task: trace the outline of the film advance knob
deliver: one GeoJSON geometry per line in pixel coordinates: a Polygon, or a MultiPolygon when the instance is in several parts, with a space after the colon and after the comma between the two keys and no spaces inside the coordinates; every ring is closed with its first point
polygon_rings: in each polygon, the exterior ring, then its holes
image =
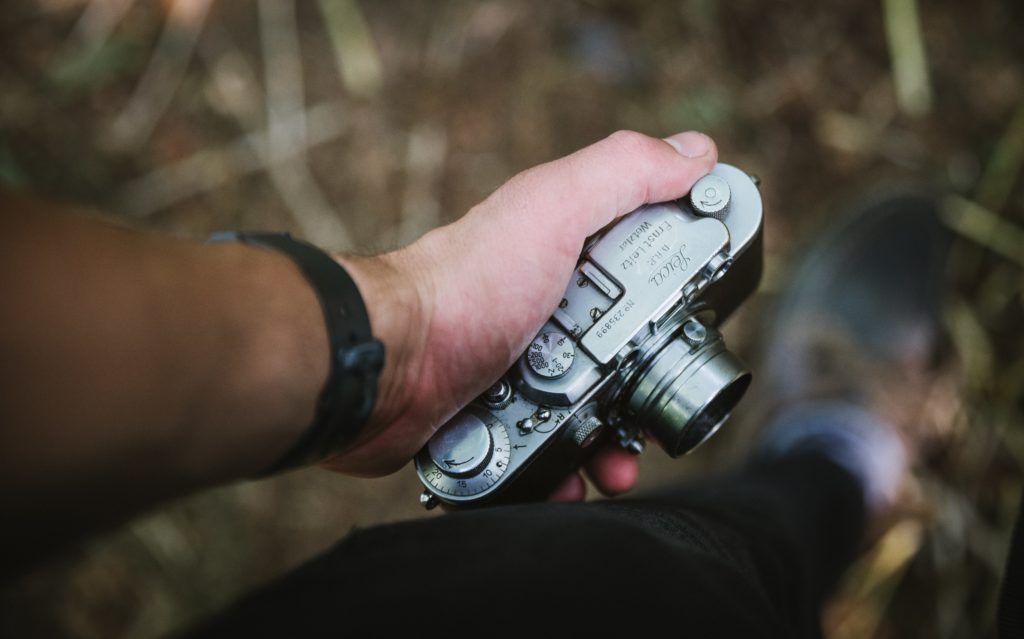
{"type": "Polygon", "coordinates": [[[699,179],[690,190],[690,203],[693,210],[698,215],[722,220],[728,215],[731,196],[731,191],[727,182],[717,175],[709,174],[699,179]]]}
{"type": "Polygon", "coordinates": [[[493,445],[490,430],[485,422],[471,412],[463,411],[454,418],[428,442],[428,451],[432,460],[441,471],[452,476],[469,476],[487,464],[490,459],[493,445]]]}
{"type": "Polygon", "coordinates": [[[566,373],[573,364],[575,357],[575,347],[571,339],[565,334],[555,331],[548,331],[538,335],[527,349],[526,358],[530,369],[539,376],[548,379],[558,378],[566,373]]]}

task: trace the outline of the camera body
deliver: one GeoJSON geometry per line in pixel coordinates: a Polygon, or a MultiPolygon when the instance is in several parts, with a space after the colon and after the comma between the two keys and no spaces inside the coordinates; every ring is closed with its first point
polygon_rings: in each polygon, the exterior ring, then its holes
{"type": "Polygon", "coordinates": [[[676,202],[644,205],[589,239],[559,306],[514,366],[485,392],[441,427],[415,458],[416,471],[425,489],[420,501],[425,505],[471,506],[543,499],[609,437],[636,454],[643,450],[644,436],[654,437],[673,458],[685,454],[710,437],[726,419],[749,385],[751,374],[726,348],[717,327],[757,286],[761,272],[762,203],[755,180],[734,166],[720,164],[695,184],[688,196],[676,202]]]}

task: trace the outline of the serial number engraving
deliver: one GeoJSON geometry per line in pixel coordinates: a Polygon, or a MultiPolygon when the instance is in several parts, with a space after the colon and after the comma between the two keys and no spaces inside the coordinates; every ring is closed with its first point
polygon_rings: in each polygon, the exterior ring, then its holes
{"type": "Polygon", "coordinates": [[[603,337],[612,330],[613,326],[627,315],[629,311],[635,307],[636,303],[633,298],[629,298],[620,303],[613,313],[606,315],[605,320],[594,332],[595,337],[599,339],[603,337]]]}

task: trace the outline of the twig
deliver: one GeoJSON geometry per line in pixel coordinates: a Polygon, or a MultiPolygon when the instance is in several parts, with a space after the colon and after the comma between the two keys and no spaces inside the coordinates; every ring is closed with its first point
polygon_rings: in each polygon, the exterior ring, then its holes
{"type": "Polygon", "coordinates": [[[978,317],[973,304],[961,297],[957,297],[948,304],[945,313],[945,324],[948,326],[950,337],[960,358],[962,377],[967,388],[975,393],[981,393],[991,386],[995,355],[990,337],[984,326],[978,317]]]}
{"type": "Polygon", "coordinates": [[[952,260],[962,281],[973,282],[982,266],[986,250],[994,250],[997,244],[1012,252],[1010,260],[1016,264],[1021,264],[1023,247],[1019,245],[1015,247],[1010,240],[1015,236],[1020,237],[1011,226],[1010,238],[998,236],[1009,224],[1001,221],[1000,216],[1024,165],[1024,102],[1017,110],[987,163],[977,186],[972,210],[981,211],[964,221],[953,220],[962,224],[973,222],[970,230],[957,230],[977,243],[982,250],[973,245],[959,244],[953,254],[952,260]]]}
{"type": "Polygon", "coordinates": [[[946,198],[942,211],[942,217],[945,224],[959,234],[1019,265],[1024,267],[1024,231],[1015,225],[979,204],[958,196],[953,195],[946,198]]]}
{"type": "MultiPolygon", "coordinates": [[[[223,147],[201,150],[186,158],[158,168],[146,175],[123,185],[114,201],[118,209],[140,217],[148,216],[170,207],[186,199],[214,189],[232,179],[270,168],[271,159],[262,151],[269,146],[267,131],[253,131],[223,147]]],[[[296,134],[281,136],[294,141],[300,140],[299,129],[303,122],[309,125],[309,134],[304,137],[304,145],[294,144],[287,148],[280,148],[274,161],[286,162],[292,157],[303,154],[308,149],[334,140],[346,130],[346,123],[340,103],[332,101],[315,105],[306,112],[287,118],[279,123],[280,130],[296,134]]]]}
{"type": "Polygon", "coordinates": [[[262,128],[266,118],[263,110],[264,106],[262,98],[263,90],[256,72],[247,60],[245,55],[233,42],[230,35],[218,23],[211,23],[198,46],[198,55],[209,73],[214,93],[215,108],[225,112],[237,121],[243,130],[250,131],[262,128]]]}
{"type": "Polygon", "coordinates": [[[169,105],[183,78],[209,9],[211,0],[175,0],[172,4],[155,50],[144,73],[128,103],[110,126],[106,143],[112,150],[126,151],[137,149],[149,138],[156,124],[169,105]]]}
{"type": "Polygon", "coordinates": [[[87,56],[93,51],[103,46],[127,12],[134,5],[134,0],[91,0],[88,4],[76,22],[59,57],[63,59],[72,56],[87,56]]]}
{"type": "Polygon", "coordinates": [[[405,169],[406,180],[401,209],[401,220],[398,230],[398,244],[403,245],[412,242],[424,233],[441,224],[441,213],[438,190],[448,146],[446,132],[442,127],[432,124],[419,124],[410,132],[406,154],[405,169]]]}
{"type": "Polygon", "coordinates": [[[1007,128],[987,164],[978,185],[975,198],[980,205],[994,212],[1002,211],[1019,176],[1024,162],[1024,101],[1016,110],[1007,128]]]}
{"type": "Polygon", "coordinates": [[[889,119],[876,120],[872,121],[858,115],[845,113],[834,110],[825,110],[818,117],[815,123],[815,131],[818,138],[824,143],[846,153],[868,156],[879,155],[900,166],[915,167],[919,162],[925,151],[920,141],[908,131],[890,125],[889,119]]]}
{"type": "Polygon", "coordinates": [[[932,107],[932,98],[926,54],[921,31],[920,19],[916,0],[884,0],[884,18],[886,33],[890,51],[897,102],[904,113],[913,117],[928,115],[932,107]]]}
{"type": "Polygon", "coordinates": [[[850,596],[860,602],[856,609],[838,619],[830,634],[834,639],[875,636],[881,624],[884,612],[893,599],[896,589],[910,562],[921,546],[923,535],[922,525],[914,520],[906,520],[894,526],[881,538],[867,557],[858,563],[859,586],[850,596]],[[867,605],[867,601],[873,601],[875,605],[867,605]]]}
{"type": "Polygon", "coordinates": [[[356,0],[319,0],[319,5],[334,52],[335,62],[342,81],[348,91],[359,97],[371,97],[378,92],[382,83],[382,69],[377,47],[368,24],[356,0]]]}
{"type": "Polygon", "coordinates": [[[305,122],[301,58],[299,48],[294,2],[281,0],[260,0],[259,7],[260,39],[266,72],[265,85],[268,125],[264,155],[268,162],[271,181],[294,217],[304,235],[320,244],[334,248],[352,247],[350,234],[318,186],[309,169],[305,155],[308,130],[305,122]],[[284,124],[294,117],[298,125],[291,127],[284,124]]]}

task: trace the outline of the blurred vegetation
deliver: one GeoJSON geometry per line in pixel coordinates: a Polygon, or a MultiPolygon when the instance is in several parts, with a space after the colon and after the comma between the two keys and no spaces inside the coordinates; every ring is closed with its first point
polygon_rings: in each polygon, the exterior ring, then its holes
{"type": "MultiPolygon", "coordinates": [[[[394,247],[461,215],[516,171],[576,149],[622,127],[660,134],[698,127],[718,139],[722,157],[761,176],[766,206],[767,273],[762,291],[731,324],[730,342],[748,353],[758,345],[758,316],[782,285],[789,260],[859,193],[886,185],[912,184],[929,188],[943,197],[945,222],[958,234],[948,321],[963,373],[954,414],[944,417],[944,434],[911,488],[904,516],[854,568],[825,615],[829,637],[991,637],[997,587],[1024,471],[1024,187],[1020,175],[1024,157],[1024,4],[1011,0],[918,3],[914,0],[753,2],[596,0],[590,2],[353,0],[228,2],[201,0],[9,0],[0,16],[0,184],[56,199],[90,204],[137,224],[198,239],[223,228],[286,229],[340,250],[373,251],[394,247]]],[[[418,516],[416,481],[409,470],[383,480],[363,481],[311,470],[220,489],[173,504],[58,558],[0,594],[0,634],[11,636],[136,637],[172,632],[326,547],[353,527],[418,516]]],[[[726,463],[728,445],[716,442],[700,455],[673,463],[654,450],[643,459],[645,486],[726,463]]]]}

